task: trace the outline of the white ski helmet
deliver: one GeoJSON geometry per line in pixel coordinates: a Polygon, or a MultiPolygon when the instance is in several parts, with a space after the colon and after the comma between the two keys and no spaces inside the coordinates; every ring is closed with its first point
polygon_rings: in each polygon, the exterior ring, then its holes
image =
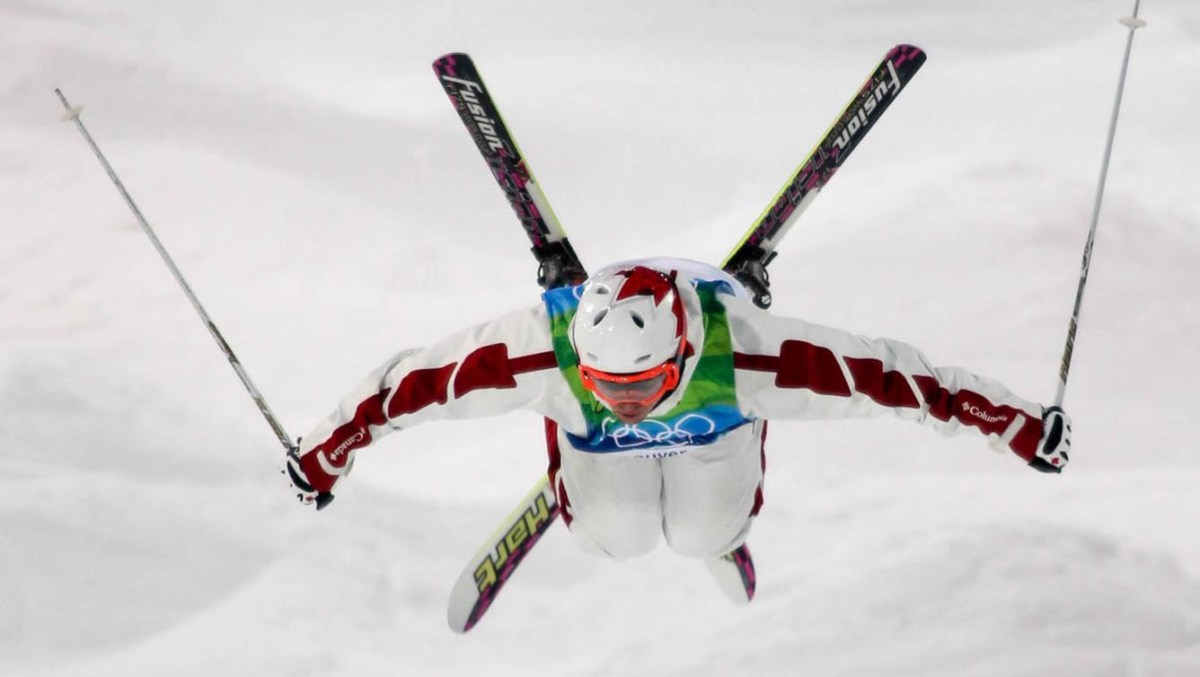
{"type": "Polygon", "coordinates": [[[668,363],[674,364],[678,383],[678,368],[685,349],[687,320],[682,299],[673,272],[669,275],[646,266],[636,266],[592,279],[585,285],[570,331],[572,344],[584,369],[615,375],[628,375],[642,373],[668,363]]]}

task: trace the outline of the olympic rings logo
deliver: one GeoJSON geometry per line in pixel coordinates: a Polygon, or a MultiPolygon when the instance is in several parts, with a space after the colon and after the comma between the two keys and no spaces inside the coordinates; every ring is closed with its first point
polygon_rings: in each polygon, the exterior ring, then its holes
{"type": "Polygon", "coordinates": [[[714,420],[704,415],[692,413],[677,419],[672,425],[662,421],[651,419],[632,424],[623,424],[610,417],[606,417],[601,425],[604,436],[611,439],[618,449],[632,449],[642,447],[677,447],[694,446],[707,443],[712,440],[702,439],[717,433],[718,425],[714,420]]]}

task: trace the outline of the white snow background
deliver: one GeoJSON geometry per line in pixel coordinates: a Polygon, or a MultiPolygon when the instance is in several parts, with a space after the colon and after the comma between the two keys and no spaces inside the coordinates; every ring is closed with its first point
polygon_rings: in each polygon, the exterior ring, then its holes
{"type": "Polygon", "coordinates": [[[354,383],[390,354],[538,300],[527,242],[429,68],[442,52],[471,52],[586,265],[658,253],[718,262],[783,183],[890,45],[908,41],[927,49],[929,61],[798,224],[772,267],[776,312],[917,344],[938,364],[965,366],[1040,402],[1052,400],[1125,39],[1126,0],[583,3],[11,0],[0,4],[0,675],[77,675],[1171,675],[1200,675],[1200,428],[1195,395],[1200,378],[1200,208],[1197,197],[1200,7],[1194,0],[1146,0],[1137,36],[1066,401],[1074,422],[1072,465],[1063,476],[1041,476],[971,435],[949,438],[895,419],[771,425],[765,507],[749,540],[759,567],[758,599],[747,607],[728,606],[701,566],[667,550],[621,564],[585,556],[559,526],[533,552],[479,627],[460,637],[444,624],[446,595],[465,560],[545,468],[540,422],[533,414],[427,426],[391,436],[364,452],[333,506],[318,514],[295,503],[276,471],[281,447],[52,94],[61,86],[291,435],[302,435],[354,383]]]}

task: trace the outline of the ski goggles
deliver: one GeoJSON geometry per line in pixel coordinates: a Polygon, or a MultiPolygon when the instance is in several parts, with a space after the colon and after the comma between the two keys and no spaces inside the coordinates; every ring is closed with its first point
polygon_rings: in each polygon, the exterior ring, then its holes
{"type": "Polygon", "coordinates": [[[671,360],[665,363],[644,371],[630,374],[613,374],[582,365],[579,366],[579,374],[583,386],[608,405],[633,404],[642,407],[647,407],[656,403],[659,399],[678,385],[680,378],[680,372],[677,360],[671,360]]]}

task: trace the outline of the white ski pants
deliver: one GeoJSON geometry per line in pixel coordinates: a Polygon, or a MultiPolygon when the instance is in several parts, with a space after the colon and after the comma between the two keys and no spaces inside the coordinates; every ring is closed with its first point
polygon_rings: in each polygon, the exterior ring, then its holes
{"type": "Polygon", "coordinates": [[[730,432],[712,444],[688,449],[686,453],[665,458],[650,458],[580,452],[573,448],[560,430],[558,434],[561,465],[555,479],[560,505],[564,506],[570,530],[585,551],[621,560],[647,554],[657,545],[660,532],[676,554],[699,558],[722,555],[741,545],[760,506],[764,464],[765,421],[755,421],[730,432]]]}

